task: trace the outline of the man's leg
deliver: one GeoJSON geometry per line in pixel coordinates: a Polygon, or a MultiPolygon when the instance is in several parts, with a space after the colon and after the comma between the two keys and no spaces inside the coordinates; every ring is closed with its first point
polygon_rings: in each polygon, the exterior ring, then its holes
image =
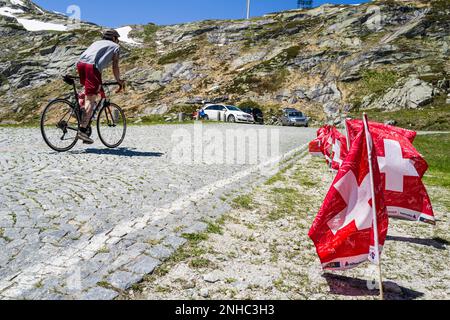
{"type": "Polygon", "coordinates": [[[87,95],[84,110],[83,114],[82,112],[82,117],[80,125],[80,131],[78,134],[78,138],[82,140],[83,140],[84,143],[88,144],[92,144],[95,142],[88,136],[87,131],[87,127],[89,126],[93,111],[96,106],[96,95],[87,95]]]}
{"type": "Polygon", "coordinates": [[[83,116],[81,120],[81,129],[87,129],[88,126],[92,116],[93,111],[96,106],[96,100],[97,96],[95,95],[87,95],[86,97],[86,101],[84,109],[83,116]]]}

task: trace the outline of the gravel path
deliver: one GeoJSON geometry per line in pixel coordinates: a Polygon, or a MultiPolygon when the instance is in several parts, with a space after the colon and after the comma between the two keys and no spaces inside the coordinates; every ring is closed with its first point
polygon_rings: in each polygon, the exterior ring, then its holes
{"type": "MultiPolygon", "coordinates": [[[[0,299],[114,299],[119,293],[100,284],[108,283],[118,289],[126,289],[150,273],[186,241],[180,234],[199,232],[207,228],[207,219],[215,219],[228,210],[230,205],[220,199],[223,194],[245,189],[261,180],[261,172],[248,158],[246,163],[189,164],[178,158],[174,150],[180,150],[179,138],[184,137],[209,150],[206,142],[199,144],[199,129],[191,125],[131,127],[121,149],[108,150],[97,142],[87,148],[80,144],[71,152],[60,154],[51,151],[43,142],[38,129],[0,128],[0,262],[0,299]]],[[[315,129],[310,129],[212,124],[203,126],[203,133],[225,139],[238,130],[266,133],[274,137],[279,133],[279,154],[285,154],[308,143],[315,135],[315,129]]]]}

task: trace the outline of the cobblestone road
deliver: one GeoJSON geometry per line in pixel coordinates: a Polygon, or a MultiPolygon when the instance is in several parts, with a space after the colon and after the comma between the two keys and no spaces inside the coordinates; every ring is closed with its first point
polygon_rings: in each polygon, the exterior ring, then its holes
{"type": "MultiPolygon", "coordinates": [[[[60,154],[51,151],[43,142],[38,129],[0,129],[0,299],[114,299],[118,294],[118,290],[125,289],[138,282],[185,242],[181,234],[203,231],[207,226],[205,221],[216,218],[228,210],[229,206],[223,197],[259,181],[261,173],[254,164],[182,164],[173,151],[179,140],[173,138],[173,133],[200,141],[193,134],[194,125],[131,127],[122,148],[109,151],[99,143],[86,147],[80,144],[71,152],[60,154]],[[113,286],[115,290],[106,287],[113,286]]],[[[315,129],[248,126],[216,124],[203,126],[203,131],[212,130],[217,134],[225,135],[227,130],[280,130],[280,154],[286,154],[304,145],[315,136],[315,129]]]]}

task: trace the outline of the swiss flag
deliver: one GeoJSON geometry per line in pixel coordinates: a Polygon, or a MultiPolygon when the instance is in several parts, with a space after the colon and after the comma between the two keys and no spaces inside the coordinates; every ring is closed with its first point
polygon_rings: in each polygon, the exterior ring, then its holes
{"type": "Polygon", "coordinates": [[[320,133],[318,132],[319,133],[318,138],[320,141],[320,145],[322,154],[324,155],[326,160],[329,165],[332,161],[331,157],[332,153],[332,146],[333,142],[332,135],[333,129],[331,126],[327,125],[322,128],[322,130],[319,129],[320,133]]]}
{"type": "MultiPolygon", "coordinates": [[[[324,269],[333,270],[342,270],[352,268],[368,260],[375,262],[375,249],[371,183],[370,178],[368,150],[365,131],[361,131],[353,143],[348,155],[342,165],[311,228],[309,235],[315,245],[324,269]]],[[[372,150],[373,157],[372,161],[375,191],[379,245],[381,250],[386,238],[388,226],[388,217],[383,198],[381,178],[375,154],[372,150]]]]}
{"type": "MultiPolygon", "coordinates": [[[[369,125],[376,149],[378,162],[381,174],[384,191],[384,196],[389,215],[391,217],[415,221],[420,221],[432,224],[436,224],[432,205],[425,186],[421,180],[428,169],[428,165],[424,158],[415,148],[412,143],[416,137],[416,133],[412,131],[404,129],[377,123],[370,123],[369,125]]],[[[353,120],[347,120],[347,126],[350,139],[352,139],[357,130],[364,130],[361,126],[363,121],[353,120]]]]}
{"type": "Polygon", "coordinates": [[[333,143],[332,148],[332,163],[331,165],[333,170],[339,170],[339,169],[346,157],[348,153],[347,142],[347,140],[345,136],[336,129],[338,128],[333,127],[332,132],[332,139],[333,143]]]}
{"type": "MultiPolygon", "coordinates": [[[[396,137],[408,139],[411,143],[413,143],[417,135],[417,132],[406,129],[374,122],[369,122],[369,127],[373,136],[374,132],[380,130],[384,132],[388,132],[394,138],[396,137]]],[[[347,132],[349,140],[351,144],[361,130],[364,130],[364,125],[362,120],[346,120],[346,124],[347,132]]]]}
{"type": "Polygon", "coordinates": [[[313,156],[318,157],[322,157],[323,155],[321,151],[320,143],[321,143],[319,139],[314,139],[316,140],[311,141],[309,145],[309,153],[313,156]]]}

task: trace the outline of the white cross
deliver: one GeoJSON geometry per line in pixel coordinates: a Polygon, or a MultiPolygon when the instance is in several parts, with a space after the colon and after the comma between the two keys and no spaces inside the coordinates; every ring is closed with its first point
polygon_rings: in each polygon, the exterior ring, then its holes
{"type": "Polygon", "coordinates": [[[394,140],[384,139],[385,157],[378,157],[378,161],[380,172],[386,174],[386,185],[385,189],[390,191],[403,192],[404,188],[404,176],[408,176],[419,177],[419,175],[411,160],[403,158],[402,148],[399,142],[394,140]]]}
{"type": "Polygon", "coordinates": [[[339,231],[354,221],[358,230],[364,230],[372,227],[373,217],[371,205],[369,203],[371,196],[370,175],[368,173],[359,187],[354,173],[350,170],[342,179],[337,182],[334,186],[348,206],[341,212],[330,220],[328,225],[335,236],[338,231],[339,231]]]}
{"type": "Polygon", "coordinates": [[[341,143],[337,138],[336,140],[332,150],[334,153],[333,161],[339,163],[340,167],[341,166],[343,161],[340,159],[341,149],[341,143]]]}

